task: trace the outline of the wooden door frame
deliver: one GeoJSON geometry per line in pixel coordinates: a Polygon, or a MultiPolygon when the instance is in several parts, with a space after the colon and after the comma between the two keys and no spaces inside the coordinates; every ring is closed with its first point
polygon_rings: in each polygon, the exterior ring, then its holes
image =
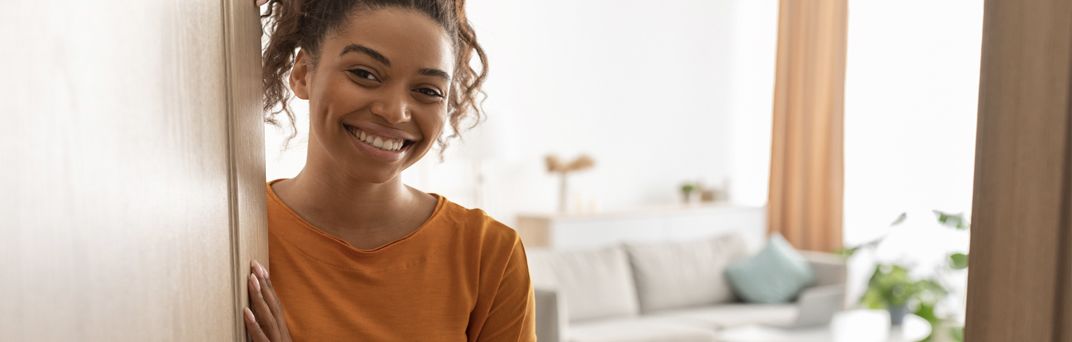
{"type": "Polygon", "coordinates": [[[234,301],[233,308],[236,341],[245,341],[246,337],[242,309],[248,304],[247,283],[250,262],[253,258],[268,267],[268,253],[265,176],[264,137],[264,124],[262,111],[261,50],[261,24],[258,9],[251,0],[221,0],[224,35],[224,58],[226,65],[228,133],[229,187],[230,225],[232,248],[232,266],[234,301]]]}
{"type": "Polygon", "coordinates": [[[1072,341],[1072,272],[1072,216],[1072,66],[1072,0],[987,0],[985,6],[978,121],[966,333],[966,341],[1072,341]]]}

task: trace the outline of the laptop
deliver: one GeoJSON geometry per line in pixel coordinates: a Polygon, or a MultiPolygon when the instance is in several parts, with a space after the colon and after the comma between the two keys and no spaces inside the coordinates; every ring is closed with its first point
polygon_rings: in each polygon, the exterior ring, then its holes
{"type": "Polygon", "coordinates": [[[787,324],[771,324],[767,326],[785,329],[803,329],[816,327],[830,323],[834,315],[843,309],[844,305],[845,291],[844,286],[824,286],[824,287],[803,292],[797,302],[798,310],[798,314],[795,320],[787,324]]]}

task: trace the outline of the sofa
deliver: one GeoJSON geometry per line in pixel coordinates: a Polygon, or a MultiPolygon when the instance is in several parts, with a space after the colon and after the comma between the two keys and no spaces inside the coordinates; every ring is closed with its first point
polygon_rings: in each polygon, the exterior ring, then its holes
{"type": "MultiPolygon", "coordinates": [[[[528,260],[535,293],[537,317],[537,336],[541,342],[683,342],[718,341],[718,332],[723,329],[750,324],[790,324],[795,320],[799,310],[795,299],[789,303],[769,304],[743,303],[736,295],[723,273],[727,266],[754,253],[740,234],[727,233],[707,238],[688,241],[632,242],[615,244],[599,248],[562,250],[531,249],[528,253],[528,260]]],[[[800,252],[815,273],[815,282],[801,291],[796,298],[806,295],[810,291],[840,291],[838,307],[844,307],[844,292],[846,277],[846,265],[841,257],[827,253],[800,252]]]]}

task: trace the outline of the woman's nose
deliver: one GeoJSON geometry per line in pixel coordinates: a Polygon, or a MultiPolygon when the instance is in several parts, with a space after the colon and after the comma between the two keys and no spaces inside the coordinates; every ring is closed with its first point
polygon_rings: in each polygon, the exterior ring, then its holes
{"type": "Polygon", "coordinates": [[[406,93],[395,91],[386,93],[373,104],[371,108],[373,114],[381,117],[391,123],[400,123],[410,120],[410,114],[409,105],[406,93]]]}

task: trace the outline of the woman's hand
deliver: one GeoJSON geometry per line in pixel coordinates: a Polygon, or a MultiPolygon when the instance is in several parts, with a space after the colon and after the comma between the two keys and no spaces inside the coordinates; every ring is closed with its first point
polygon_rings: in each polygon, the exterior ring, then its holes
{"type": "Polygon", "coordinates": [[[255,3],[258,7],[263,5],[267,3],[269,1],[267,0],[255,0],[255,3]]]}
{"type": "Polygon", "coordinates": [[[251,272],[247,283],[249,295],[249,307],[244,308],[244,317],[246,329],[253,342],[291,342],[291,337],[287,328],[282,307],[273,287],[267,270],[254,260],[251,264],[251,272]]]}

